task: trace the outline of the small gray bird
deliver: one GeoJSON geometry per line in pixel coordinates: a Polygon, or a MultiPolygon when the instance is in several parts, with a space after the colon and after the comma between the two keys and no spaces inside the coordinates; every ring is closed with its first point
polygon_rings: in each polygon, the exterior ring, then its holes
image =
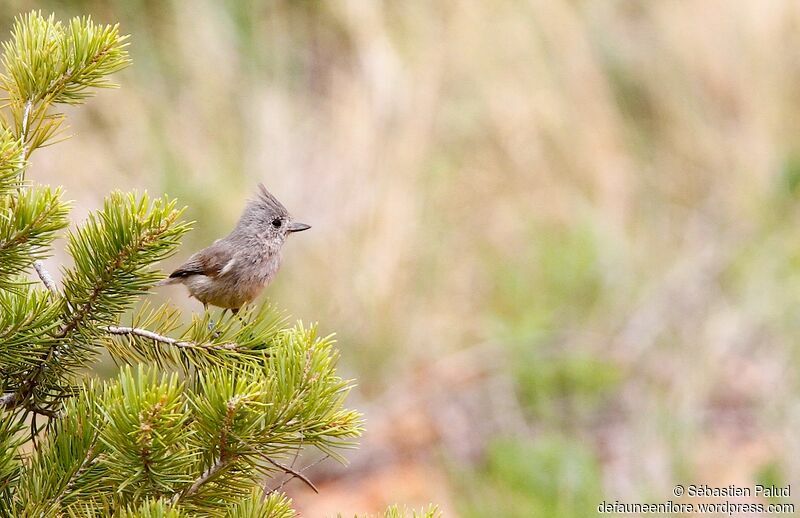
{"type": "Polygon", "coordinates": [[[192,256],[158,285],[182,283],[188,288],[190,295],[202,302],[207,311],[208,304],[231,310],[235,314],[245,304],[255,299],[266,286],[273,280],[279,269],[281,261],[281,249],[289,234],[309,229],[309,225],[293,221],[287,209],[260,183],[258,196],[247,204],[236,226],[230,234],[192,256]]]}

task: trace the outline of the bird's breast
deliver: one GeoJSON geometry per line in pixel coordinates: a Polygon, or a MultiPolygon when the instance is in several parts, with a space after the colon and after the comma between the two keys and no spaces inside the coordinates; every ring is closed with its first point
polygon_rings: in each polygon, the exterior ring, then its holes
{"type": "Polygon", "coordinates": [[[263,253],[240,258],[243,263],[241,267],[236,268],[240,282],[252,286],[259,291],[273,280],[280,267],[281,259],[280,251],[275,251],[269,250],[263,253]]]}

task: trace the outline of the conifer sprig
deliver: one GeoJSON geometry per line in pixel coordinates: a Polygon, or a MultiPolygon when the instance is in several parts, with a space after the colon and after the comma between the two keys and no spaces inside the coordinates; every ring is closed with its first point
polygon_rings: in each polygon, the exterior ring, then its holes
{"type": "Polygon", "coordinates": [[[135,364],[139,362],[153,363],[165,368],[181,368],[186,372],[230,364],[261,362],[264,353],[276,340],[286,321],[285,317],[271,305],[265,304],[255,307],[244,308],[238,315],[214,320],[209,313],[192,316],[192,322],[187,326],[181,326],[178,312],[168,305],[154,309],[146,303],[131,317],[131,326],[111,326],[105,329],[109,332],[103,338],[103,343],[114,359],[120,363],[135,364]]]}
{"type": "Polygon", "coordinates": [[[26,373],[38,366],[50,349],[56,345],[57,341],[53,336],[59,325],[60,304],[54,302],[47,291],[35,288],[29,284],[22,284],[18,290],[0,290],[0,375],[2,375],[2,387],[4,392],[14,392],[19,390],[18,380],[23,379],[26,373]]]}
{"type": "Polygon", "coordinates": [[[12,131],[0,125],[0,196],[7,195],[20,186],[20,177],[24,162],[22,158],[22,147],[21,142],[12,131]]]}
{"type": "Polygon", "coordinates": [[[57,411],[60,399],[71,394],[69,380],[95,357],[101,337],[107,332],[102,325],[117,323],[120,314],[130,307],[138,296],[146,292],[161,275],[150,266],[174,253],[180,238],[190,227],[178,220],[183,209],[176,209],[175,200],[158,199],[151,202],[147,195],[113,193],[106,201],[103,209],[90,215],[86,224],[69,236],[68,250],[74,259],[75,267],[64,271],[63,297],[58,305],[62,310],[59,327],[45,336],[51,339],[50,346],[42,352],[36,367],[24,372],[13,388],[17,393],[14,405],[24,404],[29,409],[40,413],[57,411]]]}
{"type": "Polygon", "coordinates": [[[57,234],[68,225],[68,204],[62,201],[61,189],[52,190],[48,187],[36,187],[21,190],[17,195],[0,195],[0,289],[11,289],[19,284],[18,273],[27,269],[36,261],[43,259],[52,254],[51,245],[57,234]]]}
{"type": "MultiPolygon", "coordinates": [[[[175,375],[167,376],[145,366],[125,367],[117,379],[102,386],[88,383],[66,404],[65,409],[32,457],[24,462],[22,481],[14,497],[17,509],[33,510],[37,514],[78,514],[88,504],[93,509],[131,509],[155,498],[204,515],[222,516],[244,506],[259,476],[258,466],[264,455],[278,455],[308,445],[344,445],[360,432],[359,414],[342,408],[344,394],[352,384],[336,377],[329,342],[315,338],[311,331],[295,328],[284,332],[291,335],[300,329],[302,336],[283,340],[300,346],[277,345],[273,351],[274,363],[264,363],[260,368],[218,369],[201,374],[195,382],[179,380],[175,375]],[[277,393],[271,391],[291,372],[307,372],[290,390],[277,393]],[[321,371],[312,371],[312,363],[329,365],[321,371]]],[[[19,466],[9,461],[8,473],[19,473],[19,466]]],[[[0,476],[4,465],[0,457],[0,476]]]]}
{"type": "Polygon", "coordinates": [[[65,324],[61,334],[66,337],[75,334],[93,334],[96,327],[86,325],[115,323],[119,314],[128,309],[138,296],[145,293],[162,274],[148,267],[174,254],[181,236],[190,229],[189,225],[179,221],[183,209],[176,209],[176,201],[164,198],[151,201],[147,195],[126,194],[115,192],[106,199],[102,210],[92,214],[81,228],[69,234],[67,248],[75,263],[74,267],[64,271],[64,295],[70,303],[70,309],[64,318],[65,324]]]}
{"type": "Polygon", "coordinates": [[[12,502],[15,510],[14,516],[55,516],[62,515],[73,506],[89,501],[100,501],[95,498],[103,484],[104,472],[97,459],[100,453],[98,424],[102,422],[98,398],[99,387],[90,382],[76,397],[69,400],[62,415],[53,421],[52,427],[42,443],[32,456],[23,459],[24,470],[12,502]]]}
{"type": "Polygon", "coordinates": [[[11,506],[22,471],[22,463],[18,454],[18,450],[24,443],[22,432],[24,428],[24,423],[13,415],[5,414],[0,417],[0,516],[13,516],[11,506]]]}
{"type": "Polygon", "coordinates": [[[93,89],[116,86],[107,77],[129,65],[130,61],[127,51],[127,36],[120,34],[117,26],[97,25],[89,18],[74,18],[65,26],[51,15],[46,19],[38,11],[17,18],[12,29],[11,39],[2,45],[3,54],[0,58],[4,71],[0,78],[0,88],[6,92],[10,118],[5,121],[21,142],[23,160],[32,150],[47,144],[58,132],[64,120],[64,114],[51,109],[54,104],[79,104],[92,95],[93,89]]]}

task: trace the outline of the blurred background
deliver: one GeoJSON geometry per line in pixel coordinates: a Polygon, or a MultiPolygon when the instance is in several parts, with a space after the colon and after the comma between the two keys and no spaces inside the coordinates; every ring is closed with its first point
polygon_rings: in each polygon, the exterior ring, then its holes
{"type": "MultiPolygon", "coordinates": [[[[295,481],[285,486],[306,517],[373,512],[390,502],[418,505],[436,501],[452,517],[588,516],[601,501],[660,502],[672,499],[673,484],[786,484],[800,479],[800,379],[800,9],[791,1],[454,0],[230,1],[196,0],[5,0],[0,8],[3,39],[15,15],[36,7],[63,19],[84,13],[131,34],[132,67],[116,77],[122,89],[103,92],[84,107],[69,110],[72,139],[35,153],[29,178],[66,187],[79,221],[113,189],[144,189],[177,197],[197,224],[165,271],[229,231],[260,180],[311,230],[289,240],[282,272],[265,295],[293,316],[337,334],[343,375],[359,379],[349,404],[365,412],[367,431],[348,468],[324,462],[306,472],[321,489],[317,496],[295,481]]],[[[179,287],[159,289],[152,298],[200,312],[179,287]]],[[[65,260],[63,253],[48,262],[52,272],[65,260]]]]}

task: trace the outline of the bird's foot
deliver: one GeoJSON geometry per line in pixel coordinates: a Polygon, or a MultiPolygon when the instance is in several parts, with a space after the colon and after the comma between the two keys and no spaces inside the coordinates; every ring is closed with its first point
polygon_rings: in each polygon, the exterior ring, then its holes
{"type": "MultiPolygon", "coordinates": [[[[208,330],[213,332],[212,333],[212,337],[214,338],[218,338],[222,335],[221,334],[220,332],[216,330],[217,326],[217,324],[213,318],[209,318],[209,320],[207,326],[208,330]]],[[[221,318],[224,317],[224,310],[221,317],[221,318]]]]}

